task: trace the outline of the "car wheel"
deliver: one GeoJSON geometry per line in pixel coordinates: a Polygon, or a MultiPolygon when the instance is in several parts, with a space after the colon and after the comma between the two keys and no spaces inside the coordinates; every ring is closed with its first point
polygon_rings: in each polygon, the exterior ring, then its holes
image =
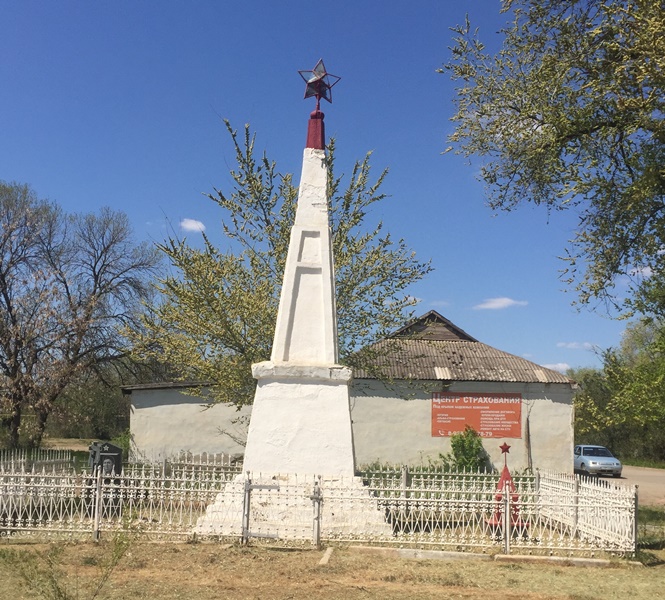
{"type": "Polygon", "coordinates": [[[580,466],[580,467],[582,474],[588,477],[591,477],[591,473],[590,472],[586,470],[585,465],[583,462],[580,466]]]}
{"type": "Polygon", "coordinates": [[[618,474],[614,473],[613,476],[615,478],[621,478],[621,474],[618,474]]]}

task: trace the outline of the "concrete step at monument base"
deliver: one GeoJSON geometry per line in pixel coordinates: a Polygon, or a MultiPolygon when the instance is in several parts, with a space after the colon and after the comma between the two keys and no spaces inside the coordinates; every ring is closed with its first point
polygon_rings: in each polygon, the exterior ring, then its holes
{"type": "Polygon", "coordinates": [[[320,497],[320,527],[323,538],[361,536],[392,537],[392,530],[385,517],[385,511],[378,506],[377,500],[363,484],[360,478],[317,477],[313,476],[279,475],[270,476],[261,474],[254,477],[241,476],[229,483],[198,521],[194,531],[199,536],[242,536],[242,522],[245,493],[248,485],[250,502],[249,529],[251,535],[289,539],[312,539],[315,523],[317,501],[320,497]]]}

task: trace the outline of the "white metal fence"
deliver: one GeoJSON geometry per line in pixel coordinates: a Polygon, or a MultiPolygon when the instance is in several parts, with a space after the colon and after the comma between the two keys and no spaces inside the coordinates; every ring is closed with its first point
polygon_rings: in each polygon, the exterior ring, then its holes
{"type": "Polygon", "coordinates": [[[427,469],[377,470],[353,481],[287,478],[266,481],[246,474],[238,476],[239,464],[173,463],[169,465],[134,466],[125,469],[121,475],[85,472],[0,470],[0,537],[31,536],[47,537],[100,537],[107,531],[129,527],[152,539],[179,539],[228,537],[246,540],[252,537],[278,538],[286,543],[332,540],[466,551],[575,555],[589,555],[601,552],[629,554],[636,550],[637,490],[602,480],[547,473],[515,478],[515,493],[497,493],[498,475],[475,473],[442,473],[427,469]]]}
{"type": "Polygon", "coordinates": [[[186,474],[190,475],[208,473],[223,473],[228,477],[232,475],[236,475],[242,473],[242,459],[232,455],[221,453],[203,453],[195,454],[183,451],[176,455],[157,461],[141,462],[131,463],[127,466],[131,469],[143,468],[143,465],[149,464],[154,468],[161,468],[163,473],[170,475],[186,474]]]}
{"type": "Polygon", "coordinates": [[[46,449],[38,448],[29,450],[27,449],[0,449],[0,469],[11,470],[30,470],[35,469],[40,470],[44,468],[68,469],[74,466],[74,456],[71,450],[61,449],[46,449]]]}

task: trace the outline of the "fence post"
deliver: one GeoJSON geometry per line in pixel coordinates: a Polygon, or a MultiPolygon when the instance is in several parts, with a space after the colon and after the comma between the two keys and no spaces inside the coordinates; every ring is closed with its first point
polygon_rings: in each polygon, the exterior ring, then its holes
{"type": "Polygon", "coordinates": [[[95,498],[94,504],[93,527],[93,540],[97,543],[100,539],[100,526],[102,507],[102,478],[103,470],[101,466],[96,467],[96,475],[95,498]]]}
{"type": "Polygon", "coordinates": [[[250,508],[251,498],[251,481],[248,470],[244,486],[243,512],[242,521],[242,533],[241,544],[244,545],[248,544],[249,534],[250,508]]]}
{"type": "Polygon", "coordinates": [[[574,532],[577,532],[579,515],[579,498],[580,490],[579,492],[580,484],[579,478],[575,477],[574,484],[574,503],[573,522],[574,532]]]}
{"type": "Polygon", "coordinates": [[[313,543],[318,551],[321,547],[321,514],[322,492],[319,484],[320,478],[319,476],[319,481],[314,481],[314,489],[312,494],[310,497],[313,503],[313,543]]]}
{"type": "Polygon", "coordinates": [[[636,552],[638,547],[638,511],[639,507],[638,496],[639,485],[635,485],[634,498],[634,505],[633,528],[634,552],[636,552]]]}
{"type": "Polygon", "coordinates": [[[507,486],[504,486],[504,504],[503,525],[504,547],[504,554],[510,554],[511,517],[510,512],[510,491],[507,486]]]}
{"type": "Polygon", "coordinates": [[[406,491],[408,487],[408,483],[409,473],[407,465],[402,465],[401,470],[401,496],[406,498],[406,491]]]}

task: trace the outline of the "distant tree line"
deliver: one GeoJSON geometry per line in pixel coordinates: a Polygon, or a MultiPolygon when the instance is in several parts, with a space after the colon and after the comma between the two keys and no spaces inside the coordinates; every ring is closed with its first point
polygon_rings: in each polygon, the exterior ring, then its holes
{"type": "Polygon", "coordinates": [[[575,399],[575,435],[577,443],[594,443],[605,445],[624,458],[665,462],[665,328],[661,322],[646,319],[637,322],[626,329],[621,345],[603,352],[603,369],[579,369],[570,371],[569,375],[578,382],[579,389],[575,399]]]}
{"type": "MultiPolygon", "coordinates": [[[[129,376],[133,369],[125,332],[140,326],[139,317],[152,293],[151,282],[160,259],[158,251],[149,243],[134,241],[128,218],[124,213],[104,208],[93,214],[67,214],[55,203],[39,198],[27,184],[0,182],[0,429],[5,447],[40,446],[49,418],[69,402],[73,407],[78,387],[85,386],[89,397],[100,395],[101,384],[109,386],[129,376]]],[[[71,422],[83,423],[94,414],[74,411],[67,416],[71,422]]]]}

